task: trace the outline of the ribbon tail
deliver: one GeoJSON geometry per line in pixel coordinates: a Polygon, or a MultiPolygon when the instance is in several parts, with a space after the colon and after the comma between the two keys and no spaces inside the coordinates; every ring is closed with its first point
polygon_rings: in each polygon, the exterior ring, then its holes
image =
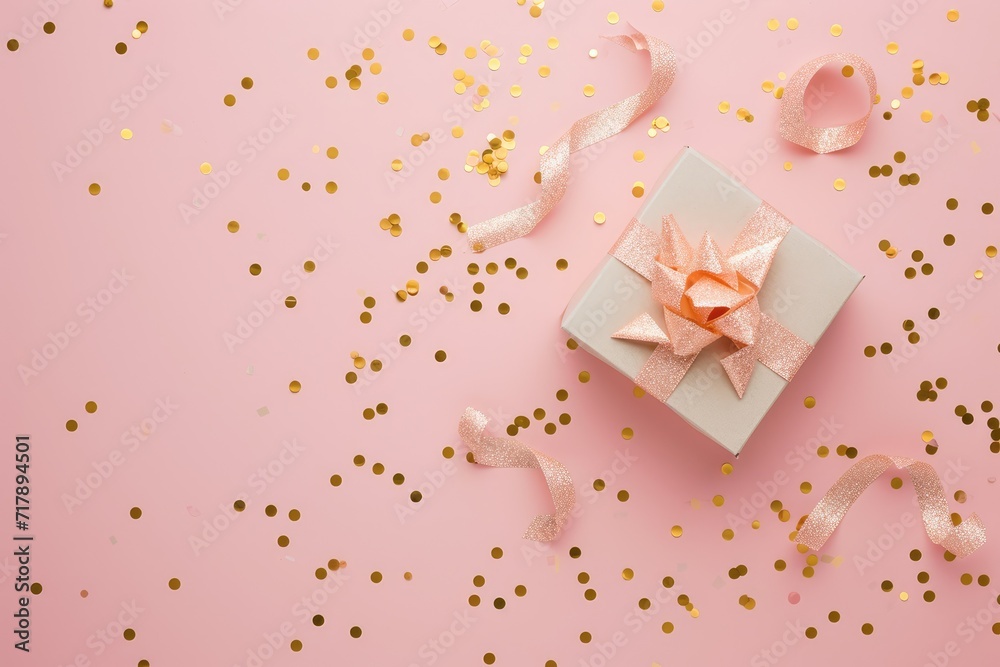
{"type": "Polygon", "coordinates": [[[665,403],[681,381],[696,358],[697,354],[682,357],[674,353],[670,346],[660,344],[656,348],[644,364],[634,380],[635,384],[658,400],[665,403]]]}
{"type": "Polygon", "coordinates": [[[647,110],[665,93],[672,83],[677,67],[676,58],[669,44],[635,30],[631,35],[611,37],[612,41],[635,52],[648,51],[651,62],[651,74],[649,83],[645,89],[627,98],[576,121],[566,133],[543,155],[541,160],[542,192],[539,199],[514,211],[510,211],[468,228],[467,233],[470,246],[475,253],[527,235],[550,212],[564,195],[569,182],[569,157],[571,153],[581,150],[619,133],[647,110]]]}
{"type": "Polygon", "coordinates": [[[489,421],[486,415],[470,407],[466,409],[459,423],[459,435],[473,453],[476,463],[501,468],[539,468],[543,473],[555,507],[555,514],[536,516],[524,534],[524,538],[538,541],[551,541],[557,537],[575,503],[575,491],[571,476],[565,466],[558,461],[527,446],[513,438],[491,436],[486,431],[489,421]]]}
{"type": "Polygon", "coordinates": [[[907,470],[916,491],[926,532],[933,543],[941,545],[960,558],[971,554],[986,542],[986,530],[978,516],[974,514],[957,526],[953,524],[940,478],[930,465],[907,458],[882,455],[871,455],[854,464],[828,491],[809,515],[796,536],[796,541],[814,550],[821,549],[859,496],[884,472],[892,466],[907,470]]]}

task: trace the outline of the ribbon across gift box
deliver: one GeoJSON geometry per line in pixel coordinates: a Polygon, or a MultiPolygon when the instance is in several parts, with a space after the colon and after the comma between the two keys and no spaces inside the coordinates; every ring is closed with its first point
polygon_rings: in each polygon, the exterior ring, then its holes
{"type": "Polygon", "coordinates": [[[715,164],[691,148],[683,148],[611,250],[566,307],[561,327],[585,349],[620,371],[648,393],[665,403],[694,427],[737,455],[860,281],[863,276],[715,164]]]}

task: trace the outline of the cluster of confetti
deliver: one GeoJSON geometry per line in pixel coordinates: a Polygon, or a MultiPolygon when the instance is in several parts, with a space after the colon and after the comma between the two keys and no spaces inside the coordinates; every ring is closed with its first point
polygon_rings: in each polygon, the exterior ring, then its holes
{"type": "Polygon", "coordinates": [[[504,131],[500,137],[493,134],[486,136],[489,147],[480,152],[470,149],[465,166],[465,171],[470,173],[474,171],[478,174],[485,175],[490,185],[495,187],[499,185],[502,177],[508,170],[507,156],[509,152],[516,148],[515,133],[509,129],[504,131]]]}

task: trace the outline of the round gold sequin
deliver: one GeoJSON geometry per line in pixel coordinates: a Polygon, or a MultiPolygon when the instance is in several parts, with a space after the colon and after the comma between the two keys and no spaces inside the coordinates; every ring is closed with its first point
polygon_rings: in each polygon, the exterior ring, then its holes
{"type": "Polygon", "coordinates": [[[833,24],[830,29],[830,35],[837,37],[841,35],[843,31],[842,25],[838,24],[833,24]]]}
{"type": "Polygon", "coordinates": [[[846,181],[841,178],[836,178],[833,184],[835,190],[839,191],[843,191],[846,187],[846,181]]]}
{"type": "Polygon", "coordinates": [[[181,581],[177,578],[171,578],[168,582],[168,587],[172,590],[178,590],[181,586],[181,581]]]}
{"type": "Polygon", "coordinates": [[[956,22],[959,18],[959,11],[955,9],[949,9],[946,14],[947,20],[950,22],[956,22]]]}
{"type": "Polygon", "coordinates": [[[67,431],[72,432],[76,431],[78,427],[78,423],[74,420],[71,419],[66,422],[65,426],[67,431]]]}
{"type": "Polygon", "coordinates": [[[799,26],[799,21],[795,17],[787,19],[786,23],[786,27],[790,30],[796,30],[799,26]]]}
{"type": "Polygon", "coordinates": [[[670,531],[672,537],[677,538],[681,537],[683,534],[683,530],[682,526],[678,525],[674,525],[670,531]]]}
{"type": "Polygon", "coordinates": [[[88,188],[89,195],[95,196],[99,195],[101,191],[101,186],[97,183],[91,183],[88,188]]]}

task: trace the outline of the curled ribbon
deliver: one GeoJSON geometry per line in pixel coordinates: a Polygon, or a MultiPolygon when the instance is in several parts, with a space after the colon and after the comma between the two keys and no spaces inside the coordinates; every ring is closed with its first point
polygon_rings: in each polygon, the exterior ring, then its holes
{"type": "Polygon", "coordinates": [[[467,233],[472,250],[479,252],[526,235],[547,215],[562,198],[569,184],[570,155],[619,133],[654,104],[669,88],[673,81],[677,66],[675,55],[668,44],[654,37],[636,31],[628,35],[608,37],[609,40],[633,52],[648,51],[651,62],[651,75],[649,83],[645,89],[627,98],[578,120],[542,155],[540,163],[542,193],[538,199],[522,207],[497,216],[468,228],[467,233]]]}
{"type": "Polygon", "coordinates": [[[829,538],[858,497],[884,472],[893,466],[907,471],[916,491],[926,532],[933,543],[942,546],[959,558],[969,555],[986,543],[986,529],[975,512],[955,527],[953,523],[944,490],[938,475],[929,464],[904,457],[877,455],[868,456],[853,465],[829,490],[809,514],[807,519],[797,534],[796,541],[814,550],[820,549],[829,538]]]}
{"type": "Polygon", "coordinates": [[[656,347],[633,381],[660,401],[665,401],[679,384],[702,349],[721,337],[729,338],[738,349],[720,361],[737,393],[742,398],[758,360],[788,382],[814,348],[760,310],[757,296],[779,245],[791,227],[791,222],[763,201],[749,219],[729,250],[725,254],[707,232],[694,251],[672,215],[664,216],[661,234],[657,234],[634,218],[609,253],[651,282],[653,297],[662,305],[666,331],[662,330],[650,314],[645,311],[611,336],[620,339],[655,343],[656,347]]]}
{"type": "Polygon", "coordinates": [[[864,132],[876,100],[877,86],[874,72],[869,64],[858,55],[849,53],[836,53],[822,56],[805,64],[790,77],[783,93],[779,116],[779,132],[784,139],[820,154],[832,152],[852,146],[859,141],[864,132]],[[869,107],[864,116],[848,124],[832,127],[816,127],[808,123],[805,95],[809,83],[822,67],[833,62],[849,64],[865,78],[869,94],[869,107]]]}
{"type": "Polygon", "coordinates": [[[561,528],[566,522],[575,502],[575,492],[569,472],[561,463],[521,443],[514,438],[493,436],[487,433],[488,418],[482,413],[470,407],[466,409],[459,423],[459,432],[462,439],[473,453],[476,463],[501,468],[537,468],[542,470],[555,506],[555,514],[537,515],[524,533],[523,538],[538,541],[550,541],[556,538],[561,528]]]}

